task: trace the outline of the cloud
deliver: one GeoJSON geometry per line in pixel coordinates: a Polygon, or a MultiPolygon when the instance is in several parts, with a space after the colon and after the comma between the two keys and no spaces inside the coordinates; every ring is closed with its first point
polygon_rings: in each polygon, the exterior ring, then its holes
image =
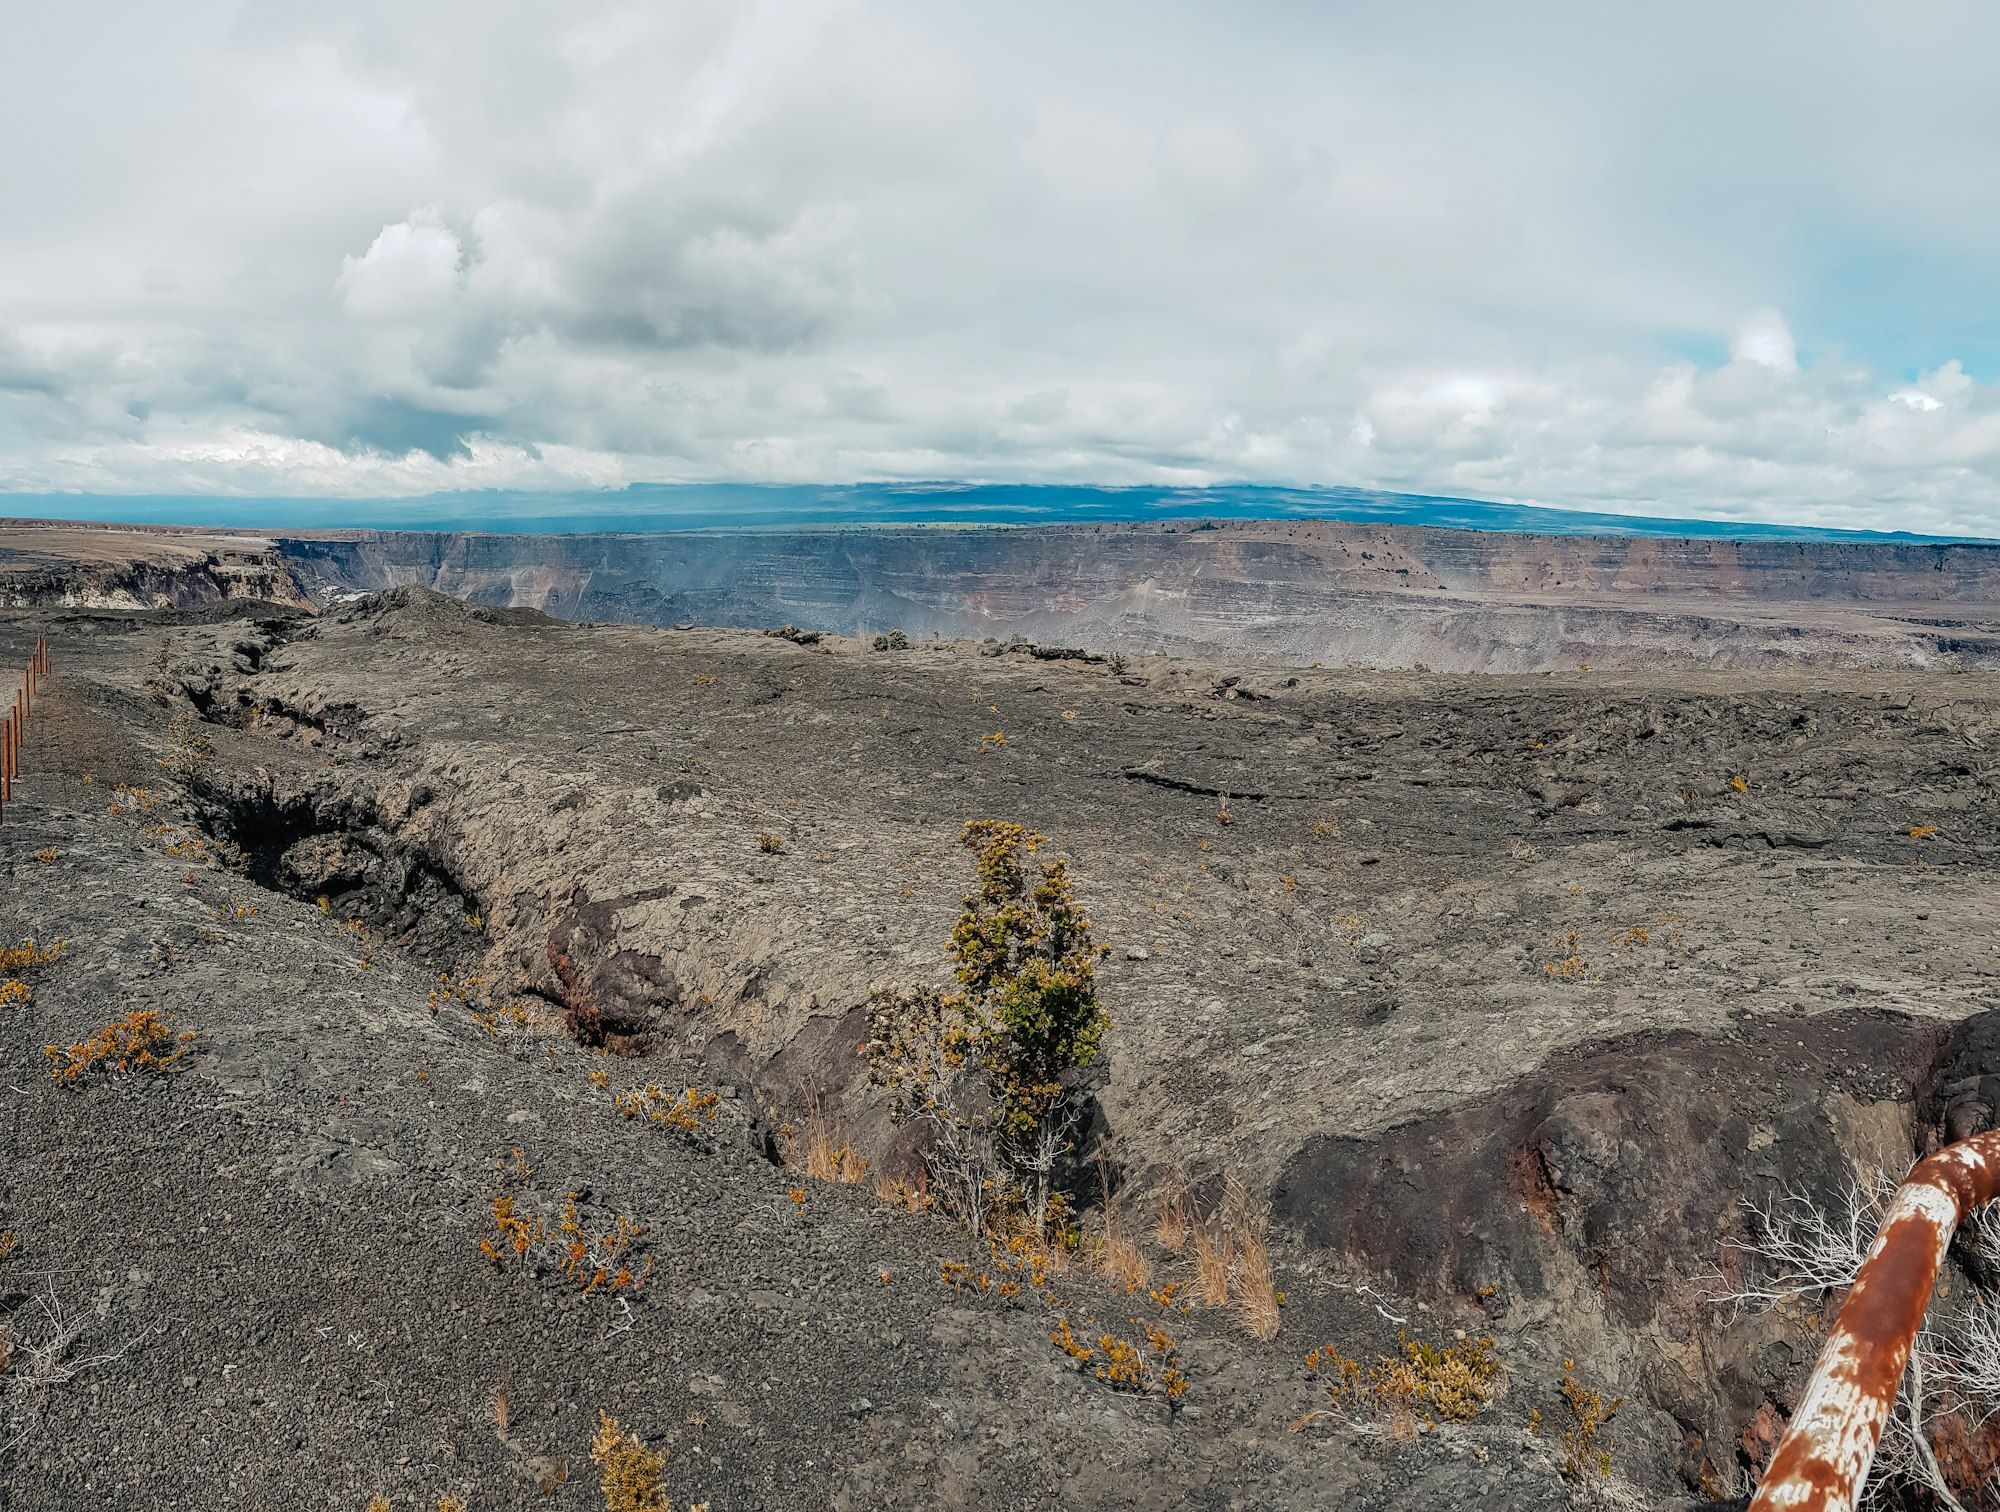
{"type": "Polygon", "coordinates": [[[1775,310],[1763,310],[1755,313],[1742,324],[1730,346],[1730,356],[1734,361],[1752,363],[1786,373],[1798,371],[1798,360],[1794,339],[1781,314],[1775,310]]]}
{"type": "Polygon", "coordinates": [[[421,320],[456,301],[463,288],[462,250],[456,234],[443,225],[434,206],[415,211],[408,219],[383,227],[361,257],[345,256],[336,286],[343,307],[350,316],[363,321],[393,322],[421,320]]]}
{"type": "Polygon", "coordinates": [[[1650,12],[1448,4],[1449,17],[1256,1],[1224,12],[1186,0],[982,11],[849,0],[595,0],[558,8],[501,0],[306,8],[191,0],[171,14],[130,3],[111,26],[51,6],[27,14],[0,64],[0,125],[26,147],[3,168],[10,234],[0,242],[0,489],[379,495],[462,487],[581,488],[653,480],[931,478],[1358,483],[1586,506],[2000,533],[1999,348],[1947,327],[1884,345],[1915,316],[1856,293],[1841,266],[1960,267],[1938,309],[1978,310],[2000,235],[2000,202],[1963,193],[2000,141],[2000,115],[1978,64],[2000,40],[2000,15],[1909,22],[1836,0],[1807,28],[1782,5],[1650,12]],[[1891,151],[1911,119],[1926,122],[1922,154],[1891,151]]]}

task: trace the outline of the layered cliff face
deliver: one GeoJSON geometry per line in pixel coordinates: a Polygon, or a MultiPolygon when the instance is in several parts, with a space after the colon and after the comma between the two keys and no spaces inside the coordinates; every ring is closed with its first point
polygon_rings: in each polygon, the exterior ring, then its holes
{"type": "Polygon", "coordinates": [[[23,607],[55,605],[99,609],[187,609],[225,602],[258,601],[299,608],[312,606],[270,538],[77,526],[29,526],[0,530],[0,606],[23,607]]]}
{"type": "Polygon", "coordinates": [[[1097,651],[1261,658],[1287,663],[1523,673],[1589,665],[2000,666],[2000,546],[1532,535],[1319,521],[1251,522],[533,535],[438,532],[330,532],[276,537],[43,525],[0,529],[0,602],[115,608],[185,608],[248,598],[299,606],[361,592],[416,585],[488,605],[535,608],[566,619],[751,628],[785,625],[850,634],[900,629],[913,638],[1021,638],[1097,651]]]}
{"type": "Polygon", "coordinates": [[[1577,664],[1642,665],[1666,659],[1701,665],[2000,665],[2000,547],[1538,536],[1311,521],[1065,526],[1025,529],[904,529],[545,536],[363,532],[281,540],[280,549],[302,583],[319,596],[416,584],[488,604],[535,607],[562,618],[751,627],[789,624],[848,633],[902,629],[913,637],[1021,637],[1097,650],[1265,657],[1285,662],[1523,672],[1577,664]]]}

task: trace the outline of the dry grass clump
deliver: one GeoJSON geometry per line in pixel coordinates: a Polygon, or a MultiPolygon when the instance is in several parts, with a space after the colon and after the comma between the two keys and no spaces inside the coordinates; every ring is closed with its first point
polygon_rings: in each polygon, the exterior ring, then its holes
{"type": "Polygon", "coordinates": [[[1259,1340],[1271,1340],[1279,1330],[1280,1293],[1276,1289],[1270,1259],[1267,1214],[1253,1202],[1239,1180],[1229,1178],[1220,1205],[1206,1215],[1193,1208],[1192,1197],[1182,1197],[1192,1215],[1187,1221],[1187,1237],[1182,1249],[1192,1257],[1195,1289],[1204,1305],[1212,1309],[1230,1307],[1246,1331],[1259,1340]]]}
{"type": "Polygon", "coordinates": [[[197,1032],[182,1028],[173,1016],[151,1009],[138,1009],[102,1027],[86,1040],[64,1047],[52,1044],[43,1047],[52,1080],[72,1084],[96,1069],[120,1072],[136,1069],[159,1071],[181,1059],[197,1032]]]}
{"type": "Polygon", "coordinates": [[[1146,1288],[1151,1279],[1152,1267],[1136,1242],[1119,1228],[1113,1215],[1107,1212],[1105,1231],[1098,1242],[1097,1259],[1100,1272],[1128,1292],[1146,1288]]]}
{"type": "MultiPolygon", "coordinates": [[[[1396,1438],[1413,1438],[1419,1427],[1434,1428],[1441,1422],[1469,1422],[1490,1403],[1501,1373],[1492,1338],[1457,1339],[1443,1346],[1430,1344],[1399,1328],[1400,1353],[1380,1356],[1365,1364],[1328,1344],[1304,1357],[1309,1372],[1326,1377],[1334,1412],[1358,1407],[1385,1415],[1396,1438]]],[[[1301,1421],[1306,1423],[1324,1414],[1314,1412],[1301,1421]]]]}
{"type": "Polygon", "coordinates": [[[858,1185],[865,1179],[870,1162],[854,1148],[827,1113],[822,1099],[816,1091],[808,1098],[806,1115],[798,1125],[787,1123],[779,1133],[782,1152],[787,1165],[816,1180],[858,1185]]]}
{"type": "Polygon", "coordinates": [[[1096,1244],[1097,1267],[1101,1273],[1128,1292],[1143,1290],[1151,1283],[1152,1267],[1133,1236],[1126,1231],[1121,1209],[1112,1189],[1104,1160],[1099,1156],[1099,1183],[1102,1194],[1102,1232],[1096,1244]]]}
{"type": "Polygon", "coordinates": [[[934,1205],[928,1191],[922,1183],[914,1184],[902,1178],[892,1178],[885,1175],[878,1177],[872,1189],[877,1197],[906,1212],[916,1212],[928,1210],[934,1205]]]}
{"type": "Polygon", "coordinates": [[[1155,1235],[1162,1247],[1170,1253],[1179,1255],[1192,1235],[1196,1214],[1196,1208],[1188,1172],[1184,1164],[1176,1159],[1170,1170],[1162,1195],[1155,1235]]]}
{"type": "Polygon", "coordinates": [[[1207,1217],[1198,1217],[1192,1229],[1190,1237],[1196,1288],[1204,1305],[1212,1309],[1227,1305],[1229,1298],[1229,1250],[1226,1233],[1220,1224],[1207,1217]]]}
{"type": "Polygon", "coordinates": [[[1280,1296],[1275,1285],[1270,1259],[1267,1220],[1262,1211],[1245,1208],[1240,1215],[1231,1239],[1236,1314],[1245,1331],[1262,1342],[1274,1338],[1280,1330],[1280,1296]]]}

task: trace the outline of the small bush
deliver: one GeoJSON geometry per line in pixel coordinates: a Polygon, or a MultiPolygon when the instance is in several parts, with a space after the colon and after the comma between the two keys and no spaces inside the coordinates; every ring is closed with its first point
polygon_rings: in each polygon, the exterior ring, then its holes
{"type": "Polygon", "coordinates": [[[89,1038],[65,1048],[53,1044],[44,1046],[44,1058],[50,1065],[50,1077],[59,1082],[73,1084],[86,1075],[100,1069],[121,1073],[131,1070],[160,1071],[180,1060],[196,1036],[194,1029],[182,1029],[175,1017],[150,1009],[138,1009],[105,1025],[89,1038]]]}
{"type": "Polygon", "coordinates": [[[562,1211],[552,1225],[534,1212],[521,1210],[512,1194],[494,1196],[490,1210],[497,1236],[480,1239],[479,1250],[503,1270],[511,1258],[521,1259],[540,1272],[559,1274],[585,1294],[615,1294],[641,1287],[654,1269],[651,1256],[643,1254],[645,1228],[627,1215],[616,1216],[594,1233],[582,1218],[576,1192],[569,1192],[562,1211]]]}
{"type": "Polygon", "coordinates": [[[169,748],[166,754],[158,759],[158,764],[181,781],[189,781],[212,764],[215,752],[213,741],[203,721],[193,713],[183,712],[173,715],[168,727],[169,748]]]}
{"type": "Polygon", "coordinates": [[[618,1420],[600,1412],[600,1424],[591,1444],[590,1457],[600,1468],[600,1489],[607,1512],[674,1512],[663,1486],[665,1464],[663,1455],[646,1449],[637,1435],[624,1429],[618,1420]]]}
{"type": "MultiPolygon", "coordinates": [[[[1566,1417],[1561,1439],[1563,1470],[1574,1479],[1609,1478],[1612,1458],[1599,1442],[1600,1435],[1613,1419],[1622,1404],[1622,1397],[1606,1401],[1599,1391],[1584,1386],[1574,1378],[1574,1361],[1564,1360],[1562,1364],[1563,1377],[1560,1389],[1566,1417]]],[[[1538,1435],[1543,1427],[1540,1412],[1531,1413],[1531,1424],[1538,1435]]]]}
{"type": "Polygon", "coordinates": [[[1570,931],[1556,942],[1555,948],[1563,954],[1543,965],[1544,975],[1554,980],[1581,980],[1588,975],[1587,963],[1578,951],[1579,941],[1576,931],[1570,931]]]}
{"type": "Polygon", "coordinates": [[[1060,1182],[1087,1095],[1079,1075],[1095,1063],[1110,1022],[1096,995],[1096,963],[1108,952],[1094,938],[1064,861],[1036,860],[1043,839],[1017,824],[990,819],[966,824],[959,839],[977,858],[978,892],[967,895],[947,946],[961,991],[948,994],[931,989],[879,994],[870,1004],[870,1036],[864,1047],[873,1081],[890,1089],[892,1114],[901,1121],[921,1117],[931,1125],[930,1173],[943,1202],[975,1233],[985,1228],[992,1212],[1016,1210],[1042,1232],[1068,1203],[1060,1182]]]}

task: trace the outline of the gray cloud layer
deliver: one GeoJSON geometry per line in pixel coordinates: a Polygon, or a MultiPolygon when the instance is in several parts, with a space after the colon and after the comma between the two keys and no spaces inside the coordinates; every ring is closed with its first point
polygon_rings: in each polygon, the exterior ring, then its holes
{"type": "Polygon", "coordinates": [[[2000,392],[1951,360],[1951,329],[1884,343],[1900,312],[1884,300],[1845,330],[1828,260],[1954,264],[1976,287],[2000,221],[1989,169],[2000,109],[1985,77],[2000,23],[1974,7],[1722,6],[961,5],[956,3],[362,4],[327,7],[187,0],[173,7],[81,3],[18,15],[0,69],[0,121],[15,149],[0,166],[0,487],[21,490],[396,494],[460,487],[570,488],[695,478],[1345,482],[1612,508],[2000,533],[2000,392]]]}

